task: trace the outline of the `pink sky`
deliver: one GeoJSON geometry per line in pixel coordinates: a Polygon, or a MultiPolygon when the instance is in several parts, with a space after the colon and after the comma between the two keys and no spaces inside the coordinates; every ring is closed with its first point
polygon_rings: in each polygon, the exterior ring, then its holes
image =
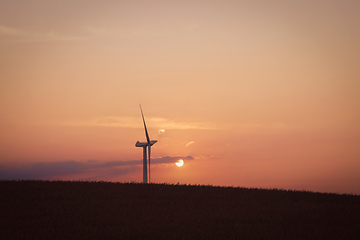
{"type": "Polygon", "coordinates": [[[141,182],[142,169],[138,162],[142,157],[142,149],[134,146],[136,141],[146,141],[138,103],[142,105],[151,138],[159,140],[152,149],[152,181],[156,182],[228,185],[245,187],[276,188],[360,194],[360,27],[360,1],[181,1],[35,1],[0,1],[0,179],[34,178],[47,179],[130,181],[141,182]],[[173,163],[181,157],[186,158],[184,166],[179,168],[173,163]]]}

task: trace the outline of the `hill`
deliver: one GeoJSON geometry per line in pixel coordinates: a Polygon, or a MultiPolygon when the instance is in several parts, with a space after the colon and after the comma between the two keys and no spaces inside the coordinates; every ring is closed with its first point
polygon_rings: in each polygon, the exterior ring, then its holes
{"type": "Polygon", "coordinates": [[[176,185],[96,182],[30,181],[0,181],[0,239],[360,239],[360,196],[291,191],[217,187],[176,185]]]}

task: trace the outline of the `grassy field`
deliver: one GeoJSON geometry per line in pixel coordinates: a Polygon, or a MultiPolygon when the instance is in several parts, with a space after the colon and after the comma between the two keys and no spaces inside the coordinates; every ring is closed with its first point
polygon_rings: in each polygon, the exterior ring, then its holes
{"type": "Polygon", "coordinates": [[[360,239],[360,195],[342,195],[292,191],[251,189],[202,186],[93,182],[31,181],[0,181],[0,239],[360,239]]]}

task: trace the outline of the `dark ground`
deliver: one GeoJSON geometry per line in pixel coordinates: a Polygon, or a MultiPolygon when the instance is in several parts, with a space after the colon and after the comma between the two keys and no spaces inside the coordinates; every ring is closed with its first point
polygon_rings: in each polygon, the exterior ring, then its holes
{"type": "Polygon", "coordinates": [[[344,195],[291,191],[198,186],[96,182],[0,181],[0,239],[360,239],[360,195],[344,195]]]}

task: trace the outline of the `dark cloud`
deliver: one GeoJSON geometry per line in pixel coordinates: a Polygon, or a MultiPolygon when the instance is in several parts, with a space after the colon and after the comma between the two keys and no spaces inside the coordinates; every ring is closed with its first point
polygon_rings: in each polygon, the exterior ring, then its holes
{"type": "Polygon", "coordinates": [[[37,163],[33,164],[29,167],[30,166],[1,166],[0,173],[0,179],[4,180],[5,179],[9,180],[24,179],[42,179],[46,177],[60,175],[67,175],[81,173],[86,169],[86,164],[80,162],[72,161],[64,161],[66,162],[44,163],[37,163]]]}
{"type": "MultiPolygon", "coordinates": [[[[98,163],[95,161],[88,162],[88,167],[91,168],[100,168],[117,167],[133,165],[142,165],[142,160],[134,160],[132,161],[113,161],[102,163],[98,163]]],[[[187,160],[191,160],[195,159],[191,156],[184,156],[186,157],[179,156],[175,157],[165,156],[167,157],[156,158],[152,158],[151,161],[152,164],[163,163],[171,163],[175,162],[180,159],[187,160]]]]}
{"type": "MultiPolygon", "coordinates": [[[[132,161],[113,161],[105,162],[91,161],[83,162],[69,161],[49,163],[35,163],[28,166],[0,166],[0,180],[9,180],[32,179],[45,179],[50,177],[67,175],[71,175],[91,172],[95,172],[99,171],[106,169],[106,175],[113,176],[119,175],[123,175],[141,169],[142,160],[134,160],[132,161]]],[[[158,164],[171,163],[175,162],[179,159],[188,160],[193,160],[193,156],[187,156],[183,157],[181,156],[173,157],[168,156],[164,157],[151,159],[153,164],[158,164]]]]}
{"type": "Polygon", "coordinates": [[[153,159],[151,159],[151,162],[154,163],[173,163],[180,159],[187,160],[193,160],[194,158],[192,156],[180,157],[181,156],[177,157],[173,157],[167,156],[165,157],[153,159]]]}

